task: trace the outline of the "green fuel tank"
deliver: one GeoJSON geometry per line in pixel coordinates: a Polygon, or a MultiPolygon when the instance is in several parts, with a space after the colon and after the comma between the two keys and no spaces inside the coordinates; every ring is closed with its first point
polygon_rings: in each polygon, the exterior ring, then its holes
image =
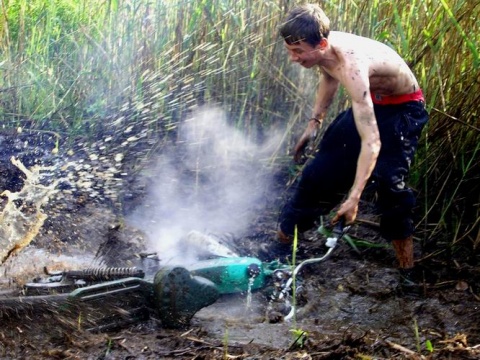
{"type": "Polygon", "coordinates": [[[187,267],[191,274],[205,278],[213,282],[216,286],[220,294],[227,294],[243,292],[248,290],[252,291],[265,287],[266,278],[271,271],[265,268],[264,264],[257,258],[249,257],[229,257],[227,258],[218,258],[207,260],[199,261],[187,267]]]}

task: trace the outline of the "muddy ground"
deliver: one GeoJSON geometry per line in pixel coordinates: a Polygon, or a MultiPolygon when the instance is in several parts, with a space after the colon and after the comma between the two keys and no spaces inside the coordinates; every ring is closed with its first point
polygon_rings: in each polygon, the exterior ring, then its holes
{"type": "MultiPolygon", "coordinates": [[[[424,261],[417,264],[423,277],[422,290],[417,294],[403,294],[399,292],[394,259],[391,248],[377,238],[371,240],[386,247],[360,247],[358,254],[343,240],[330,257],[323,262],[306,266],[298,279],[304,289],[295,318],[289,321],[270,322],[267,317],[268,295],[262,290],[254,292],[249,303],[245,293],[221,296],[214,304],[200,310],[187,325],[179,329],[166,329],[153,312],[149,317],[132,324],[125,324],[105,332],[87,331],[80,324],[80,316],[77,312],[72,316],[62,311],[61,306],[46,302],[20,311],[3,311],[2,324],[0,331],[0,357],[6,359],[244,359],[417,359],[423,357],[429,359],[480,359],[480,333],[478,323],[480,308],[479,298],[475,293],[474,278],[466,279],[450,274],[447,279],[439,263],[424,261]]],[[[259,219],[253,234],[235,240],[235,248],[244,250],[243,255],[254,255],[260,241],[268,241],[272,238],[271,223],[259,219]]],[[[314,231],[301,240],[298,260],[325,253],[324,238],[314,231]]],[[[349,231],[353,238],[377,233],[369,226],[359,224],[349,231]]]]}
{"type": "MultiPolygon", "coordinates": [[[[420,245],[420,239],[416,240],[417,280],[421,285],[415,294],[399,292],[395,260],[391,247],[378,236],[375,216],[366,205],[362,210],[356,225],[348,232],[352,239],[357,239],[358,253],[345,241],[340,242],[330,257],[322,262],[305,266],[298,279],[304,290],[299,297],[296,315],[292,320],[272,322],[271,313],[267,317],[268,297],[266,289],[255,291],[250,297],[245,293],[221,296],[215,303],[198,311],[188,324],[178,329],[165,328],[155,312],[140,313],[136,322],[102,330],[87,321],[89,315],[110,310],[109,304],[99,302],[96,308],[74,312],[65,311],[62,299],[40,301],[33,306],[22,304],[5,306],[1,309],[0,358],[5,359],[393,359],[480,359],[480,295],[478,269],[440,256],[430,256],[420,245]]],[[[92,263],[84,254],[101,255],[95,264],[117,266],[127,263],[134,252],[146,250],[143,232],[127,222],[105,202],[88,201],[88,197],[72,194],[50,209],[61,209],[51,213],[41,232],[30,246],[11,261],[18,268],[21,263],[34,266],[39,273],[43,269],[34,252],[42,249],[58,259],[65,254],[78,261],[77,267],[92,263]]],[[[231,246],[243,256],[257,256],[260,244],[273,241],[277,212],[282,200],[278,195],[255,207],[256,216],[248,230],[229,238],[231,246]]],[[[302,237],[299,242],[298,261],[326,253],[325,237],[314,230],[302,237]]],[[[2,286],[9,293],[23,284],[17,279],[13,282],[8,268],[3,267],[2,286]]],[[[128,186],[134,202],[145,183],[130,187],[134,180],[128,186]]],[[[281,192],[285,183],[282,177],[277,185],[281,192]]],[[[123,311],[117,303],[115,311],[123,311]]]]}

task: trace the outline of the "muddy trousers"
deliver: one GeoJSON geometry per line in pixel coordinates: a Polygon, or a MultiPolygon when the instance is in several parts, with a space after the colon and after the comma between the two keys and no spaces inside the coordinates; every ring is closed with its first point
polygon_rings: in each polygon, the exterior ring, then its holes
{"type": "MultiPolygon", "coordinates": [[[[428,120],[428,115],[421,101],[413,101],[404,104],[396,105],[374,105],[375,112],[382,145],[378,159],[370,179],[368,187],[373,187],[377,194],[377,205],[381,215],[380,228],[381,235],[388,240],[405,238],[413,234],[414,228],[412,214],[415,203],[414,191],[406,186],[406,181],[422,129],[428,120]]],[[[300,233],[313,227],[319,216],[328,214],[334,207],[340,203],[353,184],[360,147],[360,138],[355,125],[352,109],[348,109],[337,117],[327,129],[313,157],[305,167],[299,180],[295,185],[293,195],[286,203],[279,216],[280,229],[287,235],[293,235],[296,225],[300,233]]]]}

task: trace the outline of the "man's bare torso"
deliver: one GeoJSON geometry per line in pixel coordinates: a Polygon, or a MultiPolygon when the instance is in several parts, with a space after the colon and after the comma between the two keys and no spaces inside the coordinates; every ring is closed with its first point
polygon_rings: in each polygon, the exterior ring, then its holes
{"type": "Polygon", "coordinates": [[[328,40],[333,52],[335,55],[334,60],[324,65],[320,65],[322,70],[345,85],[346,81],[355,80],[352,78],[358,74],[361,76],[361,72],[368,72],[369,87],[371,93],[383,95],[399,95],[412,93],[419,90],[418,82],[406,63],[393,49],[382,43],[366,38],[347,33],[332,31],[329,36],[328,40]]]}

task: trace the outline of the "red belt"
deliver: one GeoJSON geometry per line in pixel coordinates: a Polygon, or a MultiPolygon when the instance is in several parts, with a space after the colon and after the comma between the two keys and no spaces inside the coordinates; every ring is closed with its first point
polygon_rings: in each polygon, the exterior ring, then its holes
{"type": "Polygon", "coordinates": [[[388,96],[371,93],[372,100],[374,104],[385,105],[393,105],[406,103],[412,101],[420,101],[425,102],[422,91],[421,89],[413,93],[398,95],[394,95],[388,96]]]}

